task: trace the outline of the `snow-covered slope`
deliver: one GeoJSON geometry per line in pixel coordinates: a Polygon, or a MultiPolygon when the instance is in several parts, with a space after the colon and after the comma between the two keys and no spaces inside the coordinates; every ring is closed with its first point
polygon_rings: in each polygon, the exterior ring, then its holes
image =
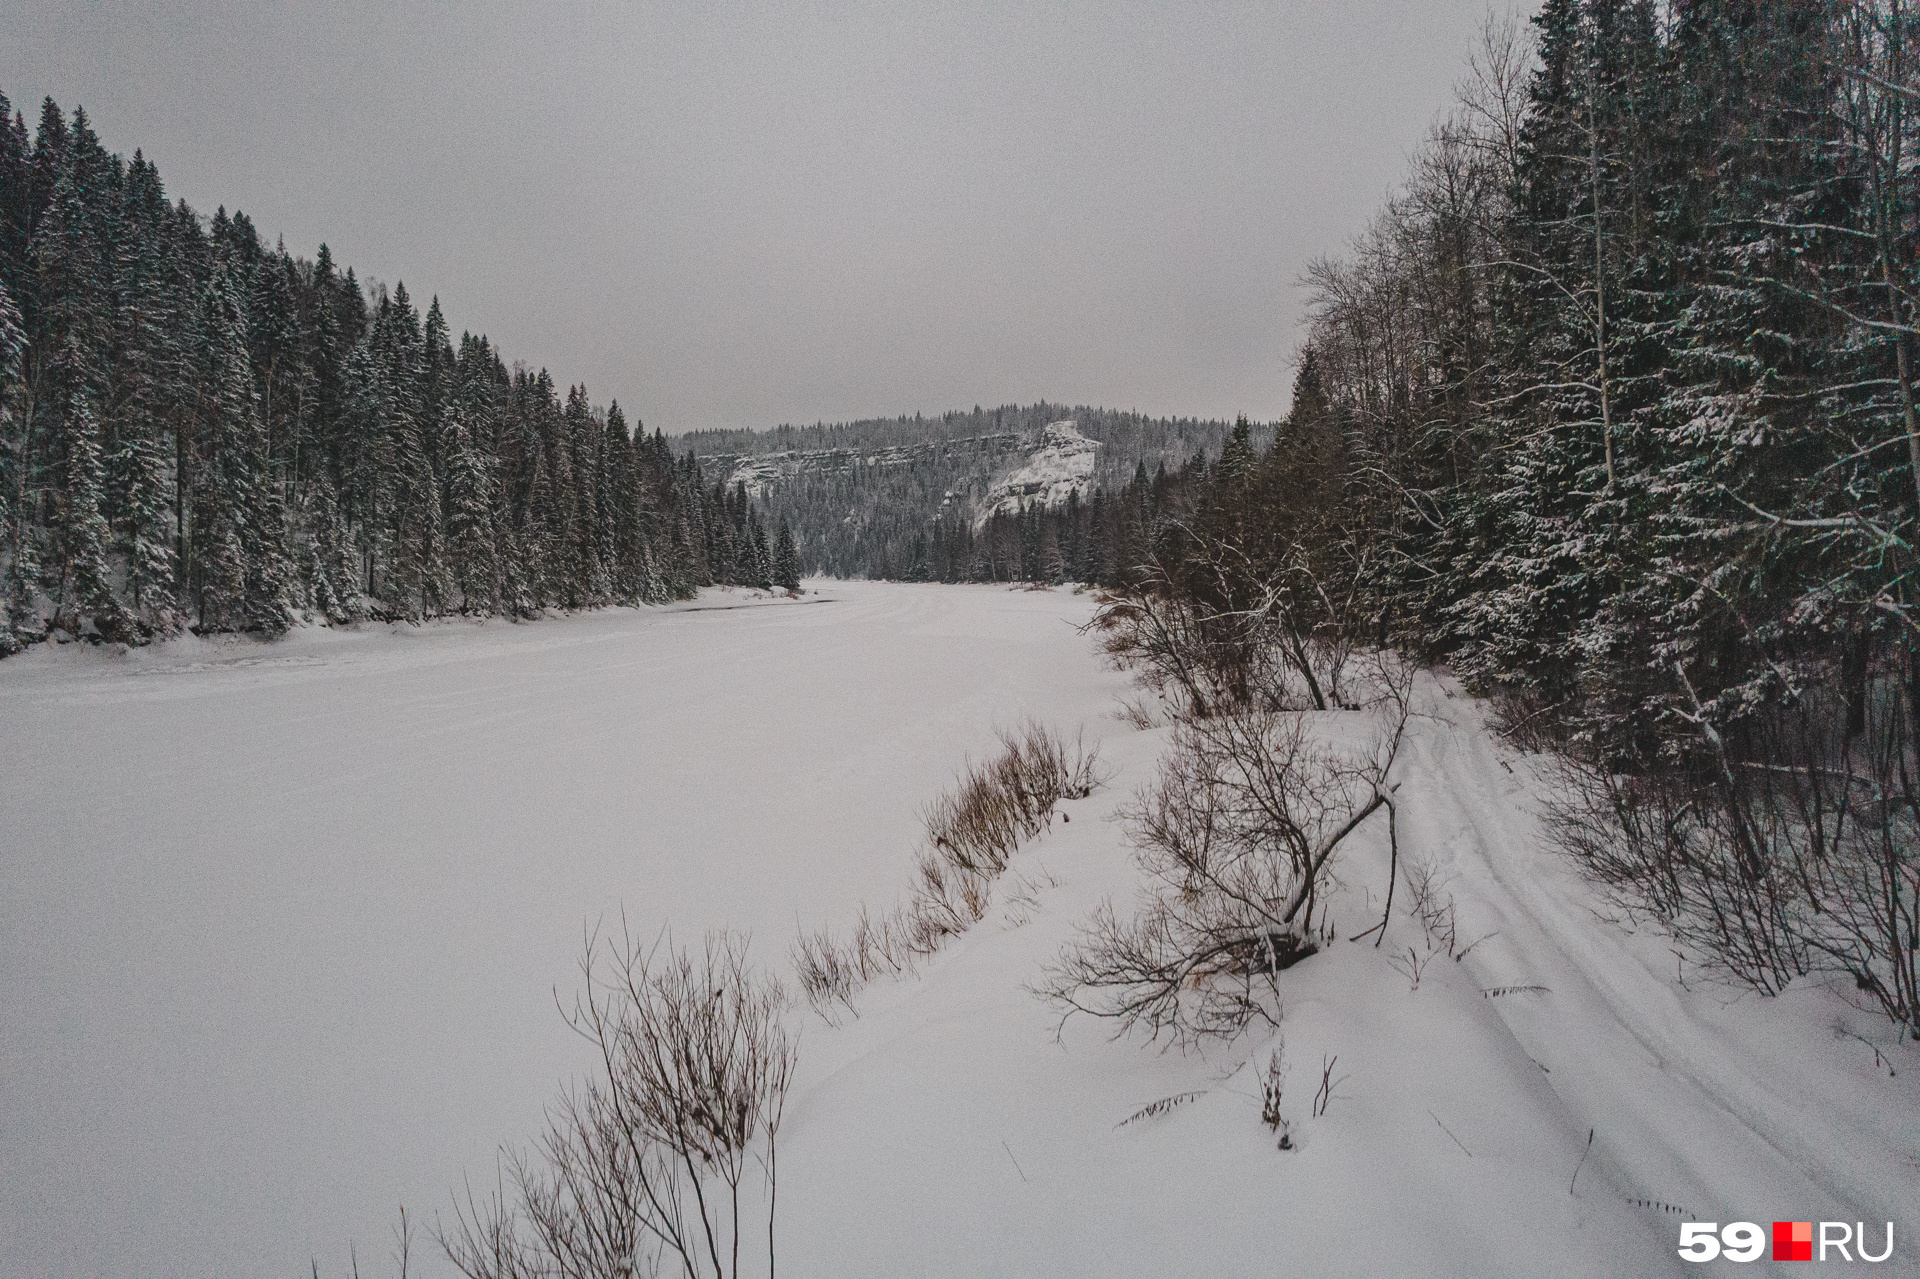
{"type": "MultiPolygon", "coordinates": [[[[1111,781],[1017,855],[985,920],[910,978],[875,983],[838,1027],[808,1015],[780,1153],[780,1260],[787,1276],[1772,1274],[1768,1263],[1688,1267],[1675,1256],[1680,1221],[1895,1220],[1897,1274],[1920,1263],[1920,1053],[1817,984],[1763,1001],[1706,981],[1651,934],[1623,934],[1541,839],[1542,764],[1493,740],[1479,705],[1446,680],[1425,679],[1399,767],[1402,851],[1448,874],[1469,955],[1429,963],[1416,990],[1388,957],[1421,935],[1398,910],[1381,947],[1345,939],[1376,922],[1387,869],[1383,826],[1350,839],[1331,913],[1341,940],[1284,973],[1289,1153],[1262,1127],[1256,1073],[1277,1043],[1270,1031],[1190,1054],[1107,1037],[1108,1025],[1059,1018],[1027,990],[1097,902],[1138,893],[1117,809],[1150,775],[1167,737],[1112,718],[1119,683],[1072,628],[1091,606],[1071,593],[844,583],[798,604],[709,595],[693,610],[618,611],[539,623],[302,633],[280,645],[189,641],[123,657],[48,650],[0,666],[0,1276],[272,1274],[346,1274],[351,1240],[366,1274],[382,1273],[393,1206],[429,1214],[464,1175],[490,1185],[495,1142],[526,1140],[559,1079],[583,1062],[551,1003],[568,990],[582,921],[624,907],[637,929],[750,926],[762,960],[778,960],[797,925],[847,924],[862,900],[884,906],[908,881],[920,807],[999,723],[1030,713],[1100,744],[1111,781]],[[1333,1058],[1334,1095],[1322,1118],[1310,1113],[1324,1063],[1333,1058]],[[1124,1125],[1153,1101],[1192,1098],[1124,1125]]],[[[1326,742],[1362,741],[1365,715],[1333,712],[1313,721],[1326,742]]]]}
{"type": "Polygon", "coordinates": [[[1070,419],[1047,424],[1024,464],[997,480],[980,503],[976,515],[976,528],[995,514],[1015,515],[1032,506],[1050,507],[1064,504],[1073,493],[1085,499],[1091,492],[1099,442],[1084,436],[1070,419]]]}
{"type": "Polygon", "coordinates": [[[1010,432],[862,449],[797,450],[749,455],[702,455],[701,465],[722,475],[727,489],[740,485],[758,499],[776,487],[805,476],[837,476],[857,470],[885,472],[929,463],[938,459],[986,468],[996,465],[1002,456],[1017,449],[1021,437],[1010,432]]]}

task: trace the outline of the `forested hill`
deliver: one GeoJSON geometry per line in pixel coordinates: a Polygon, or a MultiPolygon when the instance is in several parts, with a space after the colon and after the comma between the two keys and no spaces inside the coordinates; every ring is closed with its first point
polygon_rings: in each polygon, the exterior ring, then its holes
{"type": "Polygon", "coordinates": [[[531,617],[544,610],[683,598],[704,583],[793,581],[798,568],[791,541],[770,536],[761,512],[705,483],[691,457],[676,457],[663,436],[630,429],[620,408],[514,363],[483,336],[454,334],[436,299],[422,312],[404,285],[369,290],[322,245],[311,261],[265,243],[244,213],[220,209],[210,218],[168,199],[152,162],[108,153],[79,107],[68,116],[49,98],[34,133],[0,94],[0,656],[52,635],[139,641],[182,628],[278,633],[297,620],[415,619],[453,612],[531,617]]]}
{"type": "Polygon", "coordinates": [[[673,443],[696,453],[704,478],[763,501],[772,522],[791,526],[806,567],[839,576],[952,581],[977,580],[1107,581],[1128,555],[1109,507],[1136,473],[1182,468],[1194,458],[1217,457],[1232,425],[1221,420],[1149,417],[1136,413],[1042,402],[1031,405],[773,429],[768,431],[704,431],[679,436],[673,443]]]}

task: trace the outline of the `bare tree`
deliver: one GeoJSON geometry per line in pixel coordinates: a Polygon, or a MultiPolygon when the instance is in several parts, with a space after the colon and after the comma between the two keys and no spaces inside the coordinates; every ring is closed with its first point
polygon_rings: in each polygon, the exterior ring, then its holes
{"type": "Polygon", "coordinates": [[[1371,749],[1364,757],[1346,758],[1316,745],[1306,715],[1261,708],[1181,721],[1157,776],[1129,813],[1138,863],[1148,879],[1146,901],[1130,920],[1103,903],[1050,972],[1039,992],[1069,1015],[1080,1012],[1117,1020],[1121,1031],[1139,1026],[1182,1042],[1206,1036],[1231,1036],[1256,1019],[1279,1024],[1277,973],[1318,949],[1313,914],[1337,847],[1377,810],[1395,821],[1393,767],[1408,715],[1407,671],[1395,666],[1398,682],[1375,704],[1380,723],[1371,749]]]}

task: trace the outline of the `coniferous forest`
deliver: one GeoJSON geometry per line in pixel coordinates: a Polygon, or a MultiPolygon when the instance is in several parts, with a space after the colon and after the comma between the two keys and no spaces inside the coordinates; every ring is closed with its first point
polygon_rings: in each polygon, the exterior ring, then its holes
{"type": "Polygon", "coordinates": [[[1215,465],[1184,472],[1155,508],[1153,545],[1108,621],[1135,652],[1183,648],[1231,675],[1264,643],[1298,655],[1303,673],[1344,645],[1392,645],[1448,663],[1474,687],[1501,699],[1516,738],[1563,751],[1580,781],[1558,819],[1563,843],[1630,917],[1651,915],[1741,983],[1772,993],[1805,972],[1837,969],[1910,1029],[1920,1016],[1913,724],[1920,719],[1920,606],[1913,549],[1920,532],[1920,430],[1912,367],[1920,290],[1914,9],[1898,4],[1549,0],[1529,26],[1490,24],[1453,113],[1434,128],[1403,190],[1341,258],[1311,269],[1312,317],[1287,418],[1264,455],[1240,431],[1215,465]]]}
{"type": "Polygon", "coordinates": [[[1132,412],[1042,403],[940,415],[748,432],[697,432],[681,438],[705,461],[722,464],[763,490],[768,518],[791,526],[808,570],[836,577],[912,581],[1118,584],[1145,553],[1147,530],[1142,508],[1156,477],[1164,493],[1167,474],[1216,456],[1233,428],[1230,422],[1195,418],[1154,418],[1132,412]],[[1027,451],[1057,421],[1066,421],[1095,445],[1084,482],[1060,501],[996,502],[993,481],[1029,459],[1027,451]]]}
{"type": "Polygon", "coordinates": [[[137,151],[130,163],[104,149],[82,110],[44,103],[36,131],[0,96],[0,605],[0,654],[54,633],[135,642],[182,628],[279,633],[302,615],[338,623],[367,618],[411,620],[452,613],[530,617],[545,609],[673,600],[709,583],[798,584],[792,535],[773,532],[743,496],[706,485],[691,454],[676,460],[662,433],[631,429],[621,409],[514,364],[483,336],[453,335],[436,299],[422,313],[403,284],[369,291],[322,246],[311,261],[265,245],[246,215],[221,209],[210,219],[166,198],[158,170],[137,151]]]}

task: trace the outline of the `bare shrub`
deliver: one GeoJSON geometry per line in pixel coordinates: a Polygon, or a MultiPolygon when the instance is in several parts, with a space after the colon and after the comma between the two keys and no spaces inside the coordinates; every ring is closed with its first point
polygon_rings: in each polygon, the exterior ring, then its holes
{"type": "Polygon", "coordinates": [[[1231,655],[1199,611],[1156,576],[1137,587],[1104,595],[1099,609],[1088,626],[1099,634],[1102,648],[1116,666],[1132,671],[1141,684],[1169,700],[1180,714],[1198,716],[1210,715],[1230,683],[1231,655]]]}
{"type": "Polygon", "coordinates": [[[1120,699],[1119,710],[1115,712],[1116,718],[1138,730],[1146,731],[1158,727],[1160,723],[1148,698],[1143,696],[1120,699]]]}
{"type": "Polygon", "coordinates": [[[1343,1076],[1338,1079],[1333,1078],[1333,1072],[1338,1060],[1338,1055],[1323,1058],[1323,1072],[1320,1084],[1313,1100],[1312,1113],[1315,1118],[1323,1117],[1339,1086],[1349,1076],[1343,1076]]]}
{"type": "Polygon", "coordinates": [[[1623,911],[1652,916],[1705,967],[1766,994],[1776,993],[1810,968],[1811,956],[1800,919],[1806,901],[1791,870],[1764,854],[1742,856],[1728,824],[1741,815],[1710,789],[1704,802],[1683,771],[1661,771],[1634,777],[1586,761],[1569,760],[1562,766],[1563,791],[1548,813],[1557,842],[1623,911]]]}
{"type": "Polygon", "coordinates": [[[1429,952],[1457,959],[1463,956],[1477,941],[1464,948],[1460,945],[1455,898],[1445,889],[1448,879],[1442,876],[1434,862],[1424,855],[1408,858],[1404,875],[1409,891],[1408,914],[1419,924],[1429,952]]]}
{"type": "Polygon", "coordinates": [[[1178,714],[1200,718],[1251,707],[1327,710],[1347,706],[1344,678],[1361,636],[1380,634],[1376,600],[1370,599],[1364,586],[1371,573],[1369,548],[1338,530],[1337,503],[1323,503],[1296,491],[1301,508],[1284,514],[1275,506],[1254,513],[1255,528],[1201,517],[1168,519],[1145,563],[1132,567],[1125,585],[1106,594],[1089,628],[1098,632],[1107,655],[1150,688],[1166,696],[1178,714]]]}
{"type": "Polygon", "coordinates": [[[1069,1015],[1078,1011],[1117,1020],[1119,1034],[1138,1026],[1181,1042],[1205,1036],[1232,1036],[1256,1019],[1278,1025],[1278,973],[1317,949],[1310,921],[1334,851],[1370,814],[1383,807],[1394,821],[1390,772],[1406,722],[1405,698],[1383,705],[1379,733],[1370,756],[1348,760],[1314,745],[1303,716],[1262,709],[1185,720],[1179,725],[1157,776],[1128,813],[1137,862],[1147,878],[1146,902],[1126,921],[1103,903],[1049,973],[1039,991],[1069,1015]]]}
{"type": "MultiPolygon", "coordinates": [[[[855,961],[857,950],[843,946],[828,932],[803,930],[796,940],[792,953],[797,979],[812,1006],[825,1017],[836,1003],[852,1010],[854,994],[863,980],[855,961]]],[[[856,931],[855,946],[860,938],[856,931]]]]}
{"type": "Polygon", "coordinates": [[[1408,888],[1407,914],[1420,926],[1423,947],[1408,945],[1404,952],[1391,952],[1387,958],[1389,964],[1409,980],[1412,991],[1417,991],[1429,963],[1436,957],[1445,957],[1460,962],[1483,941],[1494,934],[1489,933],[1463,944],[1460,938],[1455,898],[1446,889],[1448,880],[1428,856],[1409,856],[1402,874],[1408,888]]]}
{"type": "Polygon", "coordinates": [[[1085,751],[1079,738],[1070,744],[1036,722],[1030,721],[1020,730],[999,730],[1000,753],[984,764],[967,766],[955,789],[934,800],[923,815],[928,841],[950,863],[963,870],[998,874],[1020,842],[1032,839],[1049,827],[1055,806],[1062,798],[1081,798],[1091,793],[1095,783],[1095,757],[1085,751]]]}
{"type": "Polygon", "coordinates": [[[1040,893],[1043,889],[1059,887],[1059,881],[1042,869],[1037,875],[1015,874],[1012,882],[1003,892],[1002,899],[1005,906],[1003,918],[1010,927],[1018,927],[1030,921],[1033,912],[1040,908],[1040,893]]]}
{"type": "Polygon", "coordinates": [[[1272,1050],[1261,1078],[1262,1122],[1277,1135],[1279,1150],[1293,1149],[1289,1123],[1280,1110],[1287,1067],[1284,1055],[1284,1040],[1280,1040],[1272,1050]]]}
{"type": "Polygon", "coordinates": [[[1424,951],[1409,944],[1404,952],[1392,952],[1387,955],[1387,963],[1409,980],[1411,990],[1417,992],[1425,970],[1435,953],[1430,947],[1424,951]]]}
{"type": "Polygon", "coordinates": [[[1116,1130],[1144,1120],[1161,1116],[1206,1094],[1206,1090],[1196,1090],[1172,1095],[1157,1100],[1144,1106],[1115,1125],[1116,1130]]]}
{"type": "Polygon", "coordinates": [[[1563,714],[1566,705],[1520,689],[1498,688],[1489,695],[1492,706],[1491,724],[1496,732],[1523,749],[1537,753],[1552,753],[1566,750],[1570,743],[1570,731],[1563,714]]]}
{"type": "MultiPolygon", "coordinates": [[[[1665,743],[1661,756],[1626,774],[1589,759],[1567,762],[1565,796],[1550,814],[1559,843],[1624,912],[1650,915],[1709,968],[1765,994],[1775,994],[1796,977],[1819,970],[1843,974],[1858,994],[1914,1036],[1920,1037],[1920,788],[1906,692],[1883,680],[1851,707],[1833,679],[1816,670],[1779,703],[1734,714],[1693,701],[1679,716],[1687,728],[1665,743]]],[[[1673,671],[1690,696],[1684,670],[1673,671]]]]}
{"type": "MultiPolygon", "coordinates": [[[[1178,716],[1198,718],[1247,707],[1324,710],[1344,706],[1344,675],[1354,648],[1346,630],[1323,619],[1332,615],[1315,598],[1311,612],[1321,622],[1304,621],[1300,597],[1324,595],[1320,584],[1302,569],[1248,585],[1241,584],[1221,602],[1173,585],[1158,565],[1149,565],[1139,585],[1107,595],[1089,627],[1098,633],[1103,650],[1115,664],[1132,672],[1142,685],[1168,700],[1178,716]]],[[[1222,564],[1238,555],[1234,547],[1212,548],[1222,564]]]]}
{"type": "Polygon", "coordinates": [[[441,1248],[467,1279],[612,1279],[672,1273],[721,1279],[741,1274],[743,1234],[764,1219],[767,1273],[775,1264],[776,1139],[797,1049],[783,1022],[787,998],[777,982],[750,969],[744,937],[712,934],[698,956],[663,942],[643,948],[623,931],[617,945],[592,934],[582,960],[583,988],[567,1018],[600,1056],[595,1074],[573,1085],[549,1108],[547,1128],[531,1150],[503,1151],[504,1166],[492,1195],[454,1200],[454,1225],[437,1231],[441,1248]],[[742,1204],[743,1192],[764,1191],[764,1203],[742,1204]]]}
{"type": "Polygon", "coordinates": [[[791,955],[802,991],[817,1014],[832,1022],[841,1008],[853,1011],[853,994],[876,975],[905,971],[984,918],[994,883],[1020,845],[1049,829],[1059,801],[1086,797],[1101,784],[1097,750],[1087,750],[1078,734],[1072,742],[1031,720],[1020,728],[999,731],[1000,752],[985,763],[966,765],[953,789],[930,804],[924,814],[927,843],[916,853],[914,874],[906,899],[877,920],[865,908],[845,941],[828,932],[801,932],[791,955]]]}
{"type": "Polygon", "coordinates": [[[902,971],[906,966],[904,939],[900,938],[897,920],[890,916],[883,916],[876,921],[863,902],[852,933],[852,952],[858,981],[863,983],[880,974],[902,971]]]}

